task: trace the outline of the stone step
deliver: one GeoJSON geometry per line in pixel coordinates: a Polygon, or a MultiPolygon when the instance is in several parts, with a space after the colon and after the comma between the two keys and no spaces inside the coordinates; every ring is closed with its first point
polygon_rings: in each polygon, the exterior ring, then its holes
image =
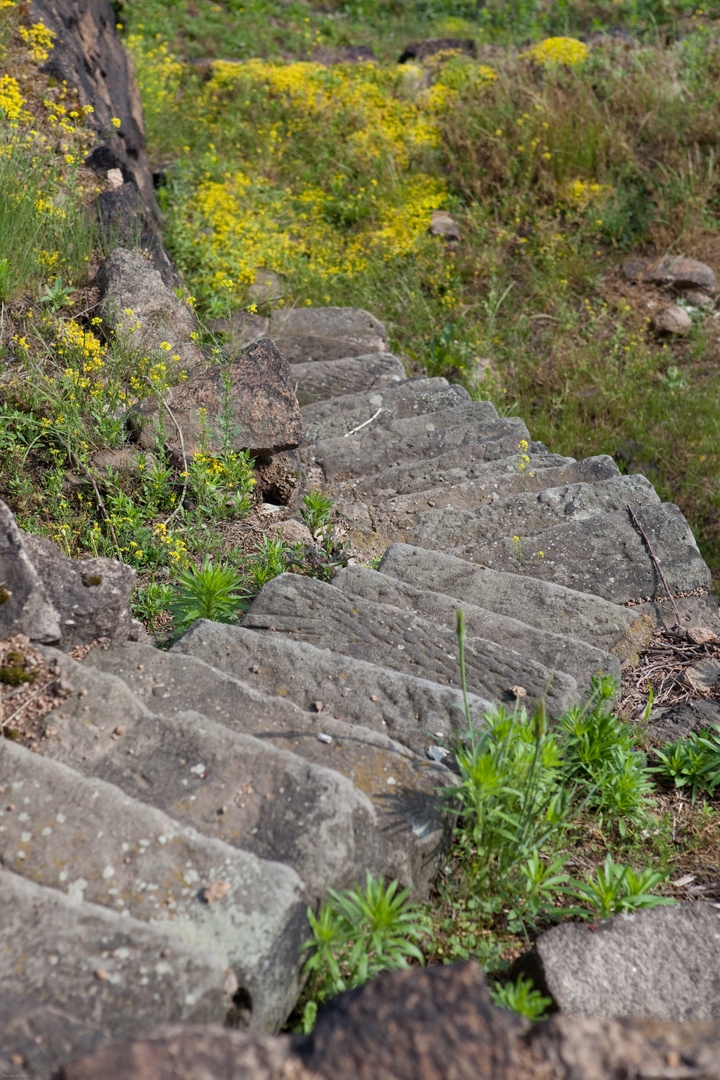
{"type": "MultiPolygon", "coordinates": [[[[479,546],[465,544],[454,552],[497,569],[517,573],[529,573],[541,579],[600,596],[619,604],[640,598],[664,596],[665,590],[644,541],[633,524],[627,509],[617,511],[559,525],[533,535],[520,535],[517,541],[510,537],[479,546]]],[[[711,573],[701,556],[688,523],[677,506],[669,502],[658,505],[640,505],[633,508],[647,536],[673,593],[690,592],[697,589],[710,590],[712,582],[711,573]]]]}
{"type": "Polygon", "coordinates": [[[150,712],[119,678],[80,665],[62,654],[55,655],[59,672],[74,692],[44,720],[54,733],[39,744],[39,752],[120,787],[126,793],[161,810],[202,833],[268,860],[283,862],[297,871],[314,900],[324,895],[329,887],[342,888],[364,878],[367,867],[377,874],[385,865],[384,845],[370,801],[344,777],[250,736],[237,733],[192,711],[166,718],[150,712]]]}
{"type": "Polygon", "coordinates": [[[59,1068],[68,1061],[93,1053],[100,1045],[111,1038],[111,1032],[91,1020],[82,1020],[63,1010],[51,1005],[39,1004],[25,994],[17,992],[0,993],[0,1030],[2,1037],[0,1048],[0,1076],[7,1077],[19,1075],[30,1080],[56,1080],[59,1068]]]}
{"type": "Polygon", "coordinates": [[[342,437],[374,417],[371,424],[375,427],[382,427],[394,420],[432,412],[465,404],[471,400],[468,392],[460,385],[450,385],[445,378],[419,378],[406,381],[396,386],[346,395],[314,403],[303,407],[302,413],[305,424],[305,441],[310,443],[329,438],[342,437]]]}
{"type": "MultiPolygon", "coordinates": [[[[456,734],[466,730],[467,722],[462,710],[462,699],[457,689],[336,653],[276,633],[260,634],[255,631],[199,619],[171,649],[198,658],[240,680],[249,680],[264,693],[294,702],[304,711],[321,706],[320,720],[324,730],[330,717],[391,737],[423,756],[434,743],[432,735],[453,741],[456,734]]],[[[482,727],[484,713],[493,709],[490,701],[471,693],[468,698],[473,727],[482,727]]]]}
{"type": "Polygon", "coordinates": [[[455,632],[457,611],[461,606],[465,615],[468,642],[472,647],[474,638],[486,639],[528,656],[551,670],[556,669],[572,676],[582,690],[588,690],[592,676],[602,674],[620,677],[620,662],[616,657],[582,641],[527,625],[520,621],[456,599],[436,591],[424,590],[368,568],[353,566],[340,570],[333,578],[332,584],[350,597],[356,597],[372,603],[385,604],[416,613],[426,620],[451,632],[455,632]]]}
{"type": "Polygon", "coordinates": [[[622,661],[634,659],[650,642],[655,628],[652,620],[635,609],[623,607],[603,599],[529,576],[496,571],[444,553],[405,544],[394,544],[385,552],[379,571],[422,589],[435,590],[454,597],[464,604],[474,604],[519,620],[546,631],[560,633],[593,645],[615,655],[622,661]]]}
{"type": "Polygon", "coordinates": [[[45,887],[4,869],[0,869],[0,904],[3,913],[0,925],[0,993],[23,993],[35,1002],[59,1007],[79,1019],[115,1033],[132,1032],[161,1022],[222,1023],[227,1014],[235,984],[221,957],[203,952],[156,928],[98,905],[71,898],[58,890],[45,887]]]}
{"type": "MultiPolygon", "coordinates": [[[[486,459],[484,448],[472,443],[455,448],[428,460],[422,459],[387,468],[366,476],[351,479],[337,488],[339,492],[352,491],[362,499],[385,498],[425,491],[446,484],[457,484],[477,480],[490,491],[495,482],[499,483],[498,491],[502,491],[502,484],[519,476],[522,450],[519,442],[506,456],[491,460],[486,459]]],[[[548,453],[540,443],[532,443],[528,451],[529,462],[528,470],[533,473],[548,469],[561,469],[575,463],[574,459],[548,453]]]]}
{"type": "MultiPolygon", "coordinates": [[[[679,612],[681,623],[684,627],[704,627],[710,629],[720,636],[720,612],[717,599],[709,593],[698,589],[699,595],[674,596],[675,602],[679,612]]],[[[660,629],[672,629],[677,621],[672,603],[664,596],[662,600],[629,604],[629,609],[640,615],[648,615],[660,629]]]]}
{"type": "Polygon", "coordinates": [[[395,542],[412,543],[419,517],[433,507],[438,512],[446,507],[453,508],[448,514],[451,522],[456,511],[474,511],[479,507],[490,506],[511,495],[541,491],[568,483],[596,483],[621,475],[611,458],[604,456],[557,467],[531,469],[532,476],[517,472],[517,464],[512,458],[479,466],[469,466],[474,471],[489,470],[489,475],[461,482],[447,482],[409,494],[360,497],[350,482],[343,486],[344,495],[336,499],[335,505],[346,526],[351,544],[365,549],[370,542],[375,547],[386,547],[395,542]]]}
{"type": "Polygon", "coordinates": [[[274,309],[270,316],[268,333],[290,364],[309,362],[333,361],[342,358],[384,352],[387,348],[387,335],[384,325],[366,310],[349,307],[302,308],[274,309]]]}
{"type": "MultiPolygon", "coordinates": [[[[169,717],[188,710],[198,711],[237,732],[253,735],[281,749],[289,750],[311,763],[335,770],[350,779],[372,802],[385,843],[388,874],[410,889],[415,898],[426,897],[440,860],[444,859],[450,838],[450,823],[437,807],[436,790],[453,782],[453,773],[424,757],[419,757],[383,733],[378,733],[336,720],[326,713],[303,711],[287,699],[269,697],[247,683],[254,676],[246,669],[243,682],[190,655],[177,651],[163,652],[147,645],[124,643],[105,649],[94,649],[84,664],[118,677],[153,711],[169,717]],[[388,781],[405,796],[403,800],[392,800],[388,781]]],[[[252,666],[264,666],[265,659],[255,634],[252,666]]]]}
{"type": "Polygon", "coordinates": [[[471,511],[449,508],[427,510],[422,513],[417,524],[409,530],[409,542],[442,550],[461,551],[472,558],[475,550],[494,541],[516,536],[534,536],[557,525],[573,521],[584,521],[594,516],[641,505],[660,505],[660,499],[650,482],[641,474],[620,476],[590,484],[578,483],[548,488],[538,493],[521,492],[471,511]]]}
{"type": "Polygon", "coordinates": [[[180,824],[155,808],[124,794],[119,788],[97,779],[84,777],[72,768],[3,739],[0,743],[0,787],[4,794],[0,809],[0,861],[4,868],[67,894],[73,901],[89,901],[154,927],[195,948],[218,955],[232,970],[245,1005],[243,1026],[258,1031],[277,1031],[293,1008],[299,991],[299,955],[308,931],[306,913],[307,899],[299,876],[287,866],[262,860],[180,824]],[[208,902],[205,893],[214,886],[223,888],[217,899],[208,902]]]}
{"type": "Polygon", "coordinates": [[[395,421],[385,428],[363,438],[363,433],[346,438],[320,441],[315,447],[315,460],[321,467],[327,481],[363,475],[418,458],[432,458],[453,449],[462,448],[475,459],[494,460],[517,452],[518,443],[529,438],[524,423],[517,418],[504,419],[494,418],[482,408],[486,403],[478,403],[428,416],[395,421]],[[473,406],[476,410],[474,418],[461,415],[473,406]],[[447,414],[460,413],[456,418],[447,414]]]}
{"type": "Polygon", "coordinates": [[[297,387],[296,393],[299,404],[303,406],[322,399],[389,386],[407,379],[406,371],[400,359],[389,353],[372,353],[361,356],[350,356],[342,359],[291,364],[290,369],[291,379],[297,387]]]}
{"type": "MultiPolygon", "coordinates": [[[[325,649],[460,688],[457,644],[454,634],[413,613],[385,604],[377,604],[349,597],[333,586],[314,579],[292,574],[283,574],[269,581],[254,600],[244,619],[244,625],[250,629],[280,631],[325,649]]],[[[514,704],[516,697],[509,687],[522,686],[527,692],[527,706],[532,706],[545,696],[550,714],[557,715],[580,698],[575,680],[561,671],[552,675],[545,666],[516,651],[502,648],[492,641],[476,638],[466,652],[467,689],[483,697],[506,704],[514,704]]]]}

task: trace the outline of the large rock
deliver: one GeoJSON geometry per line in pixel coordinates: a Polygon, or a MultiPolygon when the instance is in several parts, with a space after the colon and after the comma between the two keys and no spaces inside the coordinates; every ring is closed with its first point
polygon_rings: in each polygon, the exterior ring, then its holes
{"type": "Polygon", "coordinates": [[[654,632],[654,623],[636,611],[588,594],[579,592],[528,576],[500,572],[442,553],[403,544],[395,544],[388,549],[379,567],[380,571],[423,589],[434,589],[457,598],[460,603],[474,604],[522,621],[538,628],[582,640],[615,655],[621,660],[632,659],[648,645],[654,632]]]}
{"type": "Polygon", "coordinates": [[[423,590],[368,568],[349,566],[335,573],[332,584],[350,596],[415,612],[427,620],[453,633],[456,625],[456,614],[459,608],[464,610],[468,643],[472,646],[474,637],[489,640],[534,659],[547,667],[571,675],[582,689],[589,689],[591,677],[602,674],[620,677],[620,664],[617,658],[589,644],[560,634],[538,629],[516,619],[461,601],[435,590],[423,590]]]}
{"type": "MultiPolygon", "coordinates": [[[[517,541],[510,537],[483,545],[465,544],[455,552],[502,571],[525,573],[585,592],[592,593],[619,604],[665,594],[665,589],[643,539],[635,527],[627,510],[618,510],[581,521],[572,521],[530,536],[520,535],[517,541]]],[[[670,588],[675,593],[710,590],[712,582],[711,573],[701,556],[689,525],[677,506],[669,502],[656,506],[648,504],[636,507],[636,515],[649,539],[670,588]]]]}
{"type": "MultiPolygon", "coordinates": [[[[131,642],[115,648],[93,650],[84,663],[121,678],[152,710],[169,716],[188,710],[202,712],[237,732],[257,737],[317,765],[335,770],[350,779],[372,802],[385,843],[388,875],[410,889],[414,898],[425,898],[439,867],[439,861],[445,857],[450,838],[450,820],[439,810],[436,789],[453,784],[453,775],[441,766],[415,755],[383,733],[376,733],[335,719],[315,696],[311,713],[278,696],[269,698],[255,688],[179,650],[168,653],[131,642]],[[404,795],[393,800],[391,788],[404,795]]],[[[264,666],[264,656],[255,652],[252,668],[264,666]]],[[[233,647],[234,638],[228,638],[225,654],[233,647]]],[[[254,678],[248,669],[244,679],[254,678]]]]}
{"type": "Polygon", "coordinates": [[[191,336],[199,328],[193,310],[165,284],[160,273],[142,254],[118,246],[100,265],[94,282],[101,292],[95,313],[102,319],[103,331],[109,335],[117,334],[127,341],[127,347],[134,350],[153,353],[156,357],[165,359],[169,371],[183,369],[189,371],[205,364],[203,353],[191,336]],[[163,342],[170,346],[169,351],[163,351],[163,342]]]}
{"type": "Polygon", "coordinates": [[[304,407],[302,411],[306,429],[306,441],[312,442],[346,435],[375,416],[371,424],[383,427],[393,420],[415,415],[429,413],[469,402],[470,396],[462,386],[448,384],[445,378],[421,379],[408,380],[397,386],[345,395],[318,402],[304,407]]]}
{"type": "Polygon", "coordinates": [[[387,348],[387,337],[384,325],[368,312],[358,308],[326,307],[325,308],[279,309],[272,311],[268,333],[290,364],[314,361],[329,361],[368,354],[385,352],[387,348]]]}
{"type": "Polygon", "coordinates": [[[119,156],[140,190],[144,210],[152,218],[160,218],[154,194],[152,174],[145,150],[145,136],[141,101],[131,58],[124,48],[117,28],[118,16],[110,0],[31,0],[32,22],[41,21],[56,35],[50,55],[43,67],[44,72],[77,91],[80,104],[94,107],[87,123],[104,139],[106,146],[119,156]],[[111,122],[114,117],[121,120],[117,130],[111,122]]]}
{"type": "MultiPolygon", "coordinates": [[[[271,340],[263,339],[240,351],[227,366],[215,365],[203,374],[190,378],[167,391],[165,399],[183,433],[185,453],[190,456],[198,452],[203,444],[207,452],[218,453],[226,447],[232,450],[247,449],[264,458],[297,447],[302,440],[304,428],[288,365],[271,340]]],[[[157,401],[148,397],[133,414],[131,420],[141,446],[152,450],[160,433],[157,401]]],[[[175,458],[182,456],[179,437],[174,423],[164,414],[162,429],[175,458]]]]}
{"type": "Polygon", "coordinates": [[[692,327],[692,321],[686,309],[676,303],[665,309],[654,316],[651,323],[653,329],[659,333],[669,335],[687,335],[692,327]]]}
{"type": "MultiPolygon", "coordinates": [[[[423,756],[434,744],[432,734],[451,742],[468,727],[457,689],[313,646],[303,641],[290,640],[277,634],[260,635],[255,631],[199,619],[174,646],[172,650],[196,657],[269,695],[291,701],[306,711],[321,705],[320,721],[324,725],[330,717],[367,728],[381,735],[388,735],[423,756]]],[[[470,693],[468,697],[472,725],[481,728],[485,713],[492,709],[491,701],[470,693]]],[[[265,704],[266,723],[273,723],[274,710],[265,704]]]]}
{"type": "MultiPolygon", "coordinates": [[[[105,782],[79,775],[74,769],[3,739],[0,745],[0,785],[6,793],[0,812],[0,861],[5,868],[64,893],[77,902],[88,901],[153,926],[194,947],[216,955],[231,968],[245,1003],[242,1026],[258,1031],[277,1031],[293,1007],[299,990],[300,950],[307,935],[306,898],[300,878],[289,867],[263,860],[201,834],[105,782]],[[218,898],[208,902],[205,893],[222,883],[218,898]]],[[[114,736],[107,729],[100,737],[109,740],[114,736]]]]}
{"type": "Polygon", "coordinates": [[[94,904],[82,902],[3,869],[0,873],[0,902],[3,911],[0,927],[0,993],[22,993],[42,1004],[57,1006],[80,1018],[116,1032],[135,1031],[164,1021],[223,1022],[236,986],[222,958],[201,951],[143,923],[94,904]]]}
{"type": "Polygon", "coordinates": [[[634,506],[660,504],[659,497],[648,480],[641,475],[619,476],[589,484],[583,481],[546,489],[538,493],[520,492],[470,511],[453,508],[425,510],[409,534],[410,542],[443,550],[461,549],[470,551],[499,538],[511,536],[533,536],[560,523],[586,520],[596,515],[623,509],[630,503],[634,506]]]}
{"type": "Polygon", "coordinates": [[[59,1008],[39,1003],[17,991],[0,993],[0,1030],[3,1034],[0,1049],[0,1075],[11,1077],[21,1068],[22,1076],[34,1080],[54,1080],[59,1065],[73,1058],[91,1054],[101,1043],[109,1040],[111,1032],[91,1020],[82,1020],[59,1008]]]}
{"type": "Polygon", "coordinates": [[[712,269],[704,263],[694,259],[681,256],[665,256],[659,259],[645,259],[641,257],[633,257],[625,261],[623,269],[625,276],[630,280],[647,282],[676,290],[689,289],[699,289],[712,294],[717,290],[716,276],[712,269]]]}
{"type": "MultiPolygon", "coordinates": [[[[281,631],[321,648],[371,662],[382,667],[415,675],[460,689],[459,665],[455,634],[411,611],[347,596],[334,586],[309,578],[291,574],[283,574],[269,581],[254,600],[244,619],[244,626],[252,629],[281,631]]],[[[528,656],[478,636],[466,650],[467,688],[482,697],[512,705],[517,698],[511,687],[523,686],[529,707],[546,697],[549,712],[558,714],[578,700],[578,688],[574,679],[561,672],[552,673],[548,668],[528,656]]]]}
{"type": "Polygon", "coordinates": [[[131,629],[130,599],[136,578],[136,571],[122,563],[106,558],[74,560],[63,555],[54,543],[46,538],[24,533],[19,529],[9,508],[0,501],[0,637],[22,633],[35,642],[58,644],[64,650],[100,637],[115,639],[127,638],[131,629]]]}
{"type": "Polygon", "coordinates": [[[285,863],[299,873],[313,899],[323,896],[329,887],[346,887],[365,877],[366,868],[379,873],[385,866],[385,849],[371,802],[349,780],[332,770],[308,763],[297,755],[228,729],[194,712],[184,712],[168,718],[149,712],[120,679],[79,665],[62,654],[46,652],[57,660],[62,676],[75,692],[44,719],[49,736],[39,743],[41,753],[115,785],[134,798],[147,803],[204,834],[268,860],[285,863]]]}
{"type": "Polygon", "coordinates": [[[293,383],[297,388],[298,401],[303,405],[338,395],[349,394],[387,386],[406,380],[407,376],[401,360],[389,353],[382,352],[343,359],[292,364],[290,370],[293,383]]]}
{"type": "Polygon", "coordinates": [[[534,951],[520,960],[517,965],[533,974],[535,984],[551,995],[559,1009],[566,1013],[598,1018],[641,1017],[681,1021],[718,1019],[720,1015],[720,908],[714,903],[698,901],[622,915],[595,923],[564,923],[538,937],[534,951]]]}

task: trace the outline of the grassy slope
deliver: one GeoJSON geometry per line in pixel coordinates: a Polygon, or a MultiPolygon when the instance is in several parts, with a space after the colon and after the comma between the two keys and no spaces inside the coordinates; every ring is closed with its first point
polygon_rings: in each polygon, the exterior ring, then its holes
{"type": "Polygon", "coordinates": [[[463,379],[473,391],[526,418],[533,433],[558,451],[575,455],[603,452],[649,474],[664,497],[681,504],[716,575],[720,570],[720,489],[717,479],[718,350],[713,318],[695,314],[689,339],[662,343],[648,333],[647,319],[664,297],[626,285],[617,271],[627,251],[686,253],[718,265],[716,155],[720,42],[715,36],[716,4],[697,15],[693,6],[662,4],[517,4],[503,23],[503,4],[475,13],[474,3],[330,3],[318,8],[273,2],[169,4],[140,0],[130,10],[129,36],[144,93],[150,153],[171,166],[172,186],[166,191],[167,237],[198,300],[212,313],[251,301],[246,288],[258,266],[283,272],[288,285],[282,303],[355,303],[381,314],[409,362],[463,379]],[[516,45],[552,32],[577,32],[628,27],[640,44],[628,49],[619,38],[594,47],[582,65],[544,68],[518,56],[516,45]],[[478,66],[457,60],[420,69],[396,69],[395,61],[406,41],[447,34],[475,37],[481,46],[479,61],[497,76],[492,83],[478,76],[478,66]],[[294,59],[322,58],[348,44],[370,44],[383,62],[378,69],[282,67],[294,59]],[[451,210],[462,226],[462,240],[450,246],[425,234],[433,206],[451,210]],[[208,83],[185,61],[209,57],[244,61],[256,55],[270,63],[227,68],[208,83]],[[475,381],[478,357],[491,359],[493,374],[481,384],[475,381]],[[424,122],[433,129],[425,140],[409,127],[424,122]],[[400,104],[409,110],[394,127],[390,113],[400,104]]]}

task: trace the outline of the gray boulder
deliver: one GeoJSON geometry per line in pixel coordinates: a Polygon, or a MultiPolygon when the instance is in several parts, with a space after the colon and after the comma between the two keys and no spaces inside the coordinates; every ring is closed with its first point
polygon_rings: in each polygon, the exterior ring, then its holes
{"type": "MultiPolygon", "coordinates": [[[[165,393],[165,400],[183,433],[185,453],[189,456],[196,454],[203,444],[209,453],[218,453],[227,446],[231,450],[247,449],[264,457],[297,447],[303,438],[304,428],[288,364],[270,339],[262,339],[237,353],[226,366],[214,365],[210,369],[171,388],[165,393]],[[199,410],[204,410],[204,429],[199,417],[199,410]]],[[[150,396],[131,413],[130,422],[143,448],[152,449],[162,433],[176,459],[181,458],[180,440],[175,424],[164,409],[161,423],[156,399],[150,396]]]]}
{"type": "Polygon", "coordinates": [[[118,561],[106,558],[75,560],[63,555],[55,544],[47,538],[21,532],[6,504],[0,502],[0,633],[3,637],[22,632],[33,641],[56,644],[66,650],[101,637],[126,640],[132,629],[130,599],[136,578],[135,570],[118,561]]]}
{"type": "Polygon", "coordinates": [[[623,269],[625,275],[629,280],[647,282],[675,290],[688,289],[698,289],[713,294],[717,288],[716,276],[712,269],[706,264],[698,260],[681,256],[667,256],[653,260],[635,256],[625,261],[623,269]]]}
{"type": "Polygon", "coordinates": [[[0,1049],[0,1076],[13,1076],[21,1067],[23,1076],[33,1080],[53,1080],[57,1075],[57,1067],[72,1058],[79,1058],[91,1053],[102,1043],[110,1039],[111,1032],[91,1020],[83,1020],[55,1006],[38,1003],[22,992],[0,992],[0,1030],[3,1034],[0,1049]]]}
{"type": "Polygon", "coordinates": [[[387,348],[386,331],[382,323],[369,313],[361,309],[337,307],[278,309],[272,312],[268,333],[290,364],[317,361],[329,361],[372,353],[385,352],[387,348]]]}
{"type": "Polygon", "coordinates": [[[562,1012],[593,1018],[643,1017],[679,1021],[705,1021],[720,1018],[720,906],[709,902],[692,902],[621,915],[596,923],[564,923],[539,936],[533,951],[517,963],[532,974],[536,985],[548,992],[562,1012]]]}
{"type": "Polygon", "coordinates": [[[96,310],[106,334],[127,337],[128,346],[133,350],[152,351],[162,356],[161,343],[168,342],[171,350],[166,355],[169,366],[173,366],[171,356],[178,356],[177,369],[191,370],[204,365],[205,359],[201,350],[190,336],[199,326],[191,308],[164,283],[160,274],[143,255],[120,247],[109,254],[96,273],[95,284],[100,290],[100,298],[96,310]]]}
{"type": "Polygon", "coordinates": [[[386,352],[381,352],[335,360],[291,364],[290,370],[293,384],[297,386],[297,395],[301,406],[337,395],[344,395],[392,385],[406,379],[407,375],[400,359],[386,352]]]}

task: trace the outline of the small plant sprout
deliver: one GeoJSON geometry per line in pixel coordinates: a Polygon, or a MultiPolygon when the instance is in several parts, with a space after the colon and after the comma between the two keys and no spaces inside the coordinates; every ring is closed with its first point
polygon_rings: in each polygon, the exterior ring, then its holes
{"type": "Polygon", "coordinates": [[[175,631],[182,631],[198,619],[207,619],[218,622],[235,623],[241,611],[247,607],[247,596],[243,589],[242,577],[232,567],[220,564],[215,565],[207,556],[199,570],[193,565],[177,574],[173,599],[169,606],[172,613],[175,631]]]}
{"type": "Polygon", "coordinates": [[[303,497],[303,507],[299,513],[314,538],[319,538],[328,529],[333,509],[333,499],[318,490],[312,490],[303,497]]]}
{"type": "Polygon", "coordinates": [[[47,306],[50,310],[54,312],[64,307],[68,306],[73,290],[70,285],[65,286],[61,276],[57,275],[52,283],[44,285],[43,293],[40,298],[40,303],[47,306]]]}
{"type": "Polygon", "coordinates": [[[534,1022],[544,1019],[548,1009],[552,1004],[552,999],[544,995],[535,988],[531,979],[521,973],[516,982],[507,982],[503,984],[496,981],[489,988],[489,993],[494,1004],[500,1007],[508,1009],[534,1022]]]}

